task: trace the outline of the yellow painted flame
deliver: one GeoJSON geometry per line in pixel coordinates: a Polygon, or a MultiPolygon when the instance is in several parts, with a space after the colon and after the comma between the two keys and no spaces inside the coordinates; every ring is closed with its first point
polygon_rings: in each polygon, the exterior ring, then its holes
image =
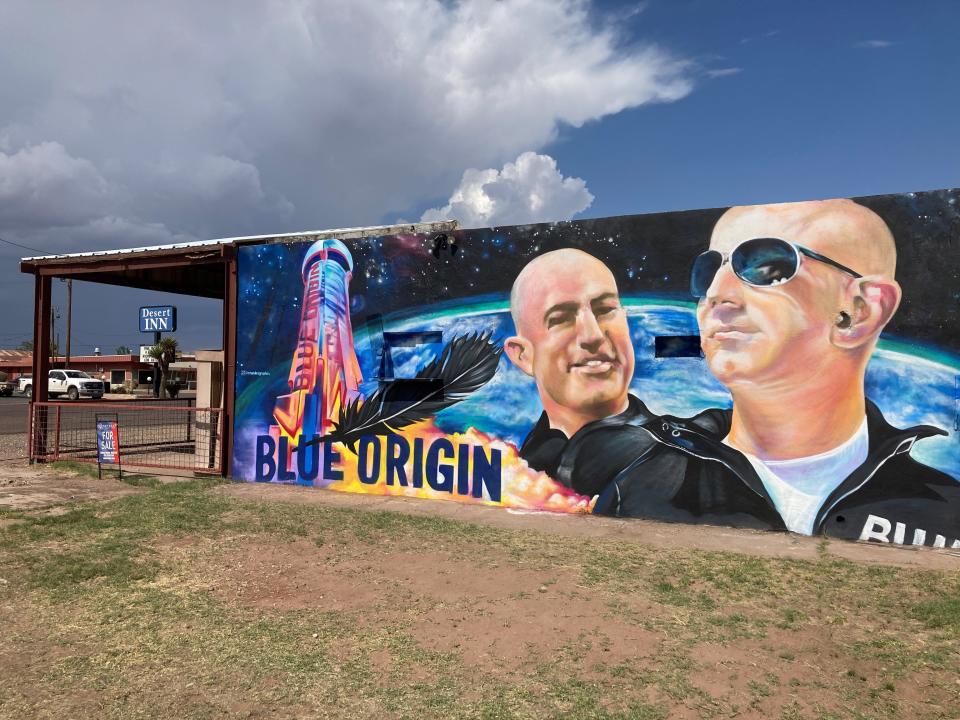
{"type": "MultiPolygon", "coordinates": [[[[519,456],[517,447],[472,428],[460,433],[445,433],[439,430],[431,418],[420,423],[412,425],[397,433],[413,444],[413,439],[422,438],[426,444],[444,436],[454,444],[480,445],[488,450],[497,448],[501,453],[501,502],[494,502],[487,499],[436,491],[425,484],[420,488],[396,484],[388,485],[383,482],[371,485],[360,482],[357,465],[358,457],[342,444],[335,444],[341,455],[340,469],[344,472],[344,480],[331,483],[328,487],[337,491],[376,495],[401,496],[448,500],[471,504],[479,504],[535,511],[548,511],[566,513],[588,513],[592,511],[595,499],[580,495],[541,472],[532,469],[519,456]]],[[[376,477],[385,478],[385,452],[381,452],[376,477]]],[[[412,459],[406,463],[407,478],[413,478],[412,459]]]]}

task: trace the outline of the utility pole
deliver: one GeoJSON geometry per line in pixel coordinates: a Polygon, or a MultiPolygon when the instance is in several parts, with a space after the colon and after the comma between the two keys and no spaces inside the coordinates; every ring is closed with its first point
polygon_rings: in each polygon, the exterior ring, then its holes
{"type": "Polygon", "coordinates": [[[70,368],[71,350],[71,332],[72,310],[72,278],[68,278],[66,281],[67,285],[67,321],[66,338],[65,361],[65,367],[70,368]]]}
{"type": "MultiPolygon", "coordinates": [[[[159,369],[160,367],[160,362],[159,359],[155,361],[153,377],[153,394],[155,398],[159,398],[161,393],[161,382],[159,369]]],[[[154,337],[155,345],[159,345],[161,338],[161,332],[155,332],[154,337]]]]}
{"type": "Polygon", "coordinates": [[[56,357],[59,351],[59,342],[56,336],[56,321],[60,316],[57,308],[53,307],[51,310],[50,320],[51,320],[50,334],[51,352],[51,367],[54,367],[56,362],[56,357]]]}

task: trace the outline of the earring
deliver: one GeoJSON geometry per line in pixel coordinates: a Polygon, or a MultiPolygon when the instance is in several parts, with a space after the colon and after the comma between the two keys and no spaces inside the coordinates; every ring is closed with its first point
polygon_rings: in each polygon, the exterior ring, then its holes
{"type": "Polygon", "coordinates": [[[851,316],[845,311],[840,311],[837,316],[835,323],[837,327],[843,329],[847,329],[851,326],[852,322],[851,316]]]}

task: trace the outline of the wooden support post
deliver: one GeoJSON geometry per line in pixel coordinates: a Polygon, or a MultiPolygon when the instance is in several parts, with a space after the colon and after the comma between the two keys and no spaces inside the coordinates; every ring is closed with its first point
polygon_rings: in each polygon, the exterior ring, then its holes
{"type": "Polygon", "coordinates": [[[32,457],[46,457],[47,407],[36,407],[33,403],[46,403],[48,399],[48,377],[50,366],[50,353],[51,347],[49,330],[51,315],[51,280],[50,276],[42,277],[38,273],[35,277],[34,331],[32,367],[32,398],[30,411],[33,418],[31,443],[32,457]]]}
{"type": "Polygon", "coordinates": [[[220,418],[221,446],[220,471],[226,478],[231,476],[231,464],[235,399],[236,355],[237,320],[237,295],[238,285],[236,248],[228,246],[225,250],[225,274],[222,329],[223,333],[224,362],[223,369],[223,411],[220,418]]]}

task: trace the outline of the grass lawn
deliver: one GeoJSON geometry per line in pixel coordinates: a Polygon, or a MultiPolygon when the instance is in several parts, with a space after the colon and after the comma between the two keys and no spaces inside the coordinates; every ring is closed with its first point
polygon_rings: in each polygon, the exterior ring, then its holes
{"type": "Polygon", "coordinates": [[[109,502],[73,504],[58,516],[0,511],[0,716],[14,718],[243,718],[266,717],[397,718],[960,718],[960,574],[854,564],[825,557],[816,562],[765,559],[730,553],[662,550],[606,539],[562,537],[389,512],[235,500],[210,480],[161,484],[149,478],[133,477],[144,492],[109,502]]]}

